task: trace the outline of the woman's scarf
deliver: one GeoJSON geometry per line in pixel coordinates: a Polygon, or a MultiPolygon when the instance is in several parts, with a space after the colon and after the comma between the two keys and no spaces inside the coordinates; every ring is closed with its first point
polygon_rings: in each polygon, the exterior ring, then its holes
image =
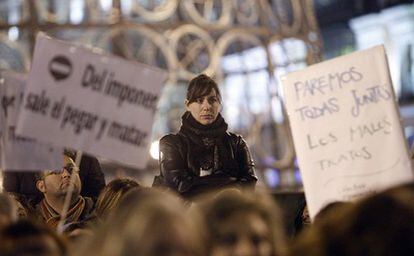
{"type": "Polygon", "coordinates": [[[228,126],[220,113],[212,124],[204,125],[201,124],[194,119],[190,112],[186,111],[182,117],[182,125],[179,132],[188,136],[192,142],[189,150],[189,160],[196,169],[196,175],[200,175],[200,170],[207,170],[211,169],[212,173],[223,172],[228,172],[236,168],[234,160],[231,154],[231,149],[229,143],[227,143],[227,130],[228,126]]]}
{"type": "Polygon", "coordinates": [[[190,112],[187,111],[183,114],[182,119],[182,125],[180,129],[182,131],[207,138],[212,138],[210,139],[221,137],[226,133],[228,126],[223,118],[220,113],[218,115],[216,119],[213,123],[206,125],[201,124],[193,118],[190,112]]]}
{"type": "MultiPolygon", "coordinates": [[[[40,203],[40,209],[42,216],[46,222],[48,226],[56,229],[61,218],[60,214],[55,211],[47,202],[44,197],[40,203]]],[[[77,222],[83,211],[85,206],[85,200],[83,197],[79,197],[79,199],[68,211],[66,217],[65,223],[70,223],[77,222]]]]}

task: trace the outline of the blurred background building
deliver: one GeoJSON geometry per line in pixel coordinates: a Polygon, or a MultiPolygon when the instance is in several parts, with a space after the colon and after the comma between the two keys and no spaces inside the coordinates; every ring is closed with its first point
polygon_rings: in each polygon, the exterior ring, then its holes
{"type": "Polygon", "coordinates": [[[244,135],[254,156],[261,185],[277,191],[297,191],[301,189],[301,182],[285,112],[282,105],[283,98],[279,77],[284,74],[324,60],[379,44],[384,44],[387,50],[395,90],[401,107],[407,138],[411,144],[414,133],[414,76],[414,1],[379,0],[173,0],[0,0],[0,68],[28,73],[36,33],[42,31],[56,38],[82,45],[103,53],[110,53],[165,69],[169,74],[159,105],[153,129],[152,145],[148,153],[153,157],[145,170],[137,170],[101,158],[108,180],[117,176],[133,176],[145,185],[150,185],[153,177],[158,170],[158,139],[164,135],[178,130],[184,108],[185,91],[188,81],[198,73],[205,73],[215,77],[221,87],[223,98],[223,115],[228,122],[231,130],[244,135]]]}

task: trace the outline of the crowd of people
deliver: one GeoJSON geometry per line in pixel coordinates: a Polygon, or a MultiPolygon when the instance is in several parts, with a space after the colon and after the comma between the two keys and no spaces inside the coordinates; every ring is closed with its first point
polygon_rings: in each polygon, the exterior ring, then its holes
{"type": "Polygon", "coordinates": [[[220,113],[222,100],[217,84],[207,75],[199,75],[190,82],[185,103],[186,110],[182,118],[182,125],[178,133],[167,135],[160,140],[160,173],[156,176],[152,187],[144,187],[131,178],[115,179],[106,184],[97,158],[85,155],[77,166],[74,155],[69,151],[64,152],[64,164],[60,170],[43,170],[35,172],[4,172],[4,192],[0,194],[0,256],[70,256],[94,255],[111,256],[131,255],[154,256],[245,256],[354,255],[374,256],[397,255],[414,255],[414,183],[407,183],[352,202],[334,202],[327,205],[310,222],[305,209],[300,212],[300,231],[287,235],[285,213],[269,192],[254,188],[257,180],[252,159],[247,145],[241,136],[227,131],[227,125],[220,113]]]}
{"type": "Polygon", "coordinates": [[[354,202],[340,202],[329,205],[318,214],[310,224],[304,225],[301,231],[293,237],[287,237],[284,228],[284,213],[270,194],[263,191],[247,189],[241,190],[237,187],[228,187],[224,189],[211,191],[189,201],[170,189],[142,187],[131,178],[114,179],[104,187],[97,198],[84,197],[79,194],[80,188],[79,174],[75,168],[70,171],[67,164],[60,173],[42,172],[35,181],[42,190],[42,199],[36,204],[31,206],[21,201],[22,195],[18,197],[13,193],[4,192],[0,194],[0,255],[59,255],[144,255],[148,256],[179,255],[210,256],[241,255],[274,256],[283,255],[414,255],[414,183],[406,184],[379,193],[354,202]],[[61,216],[65,196],[58,196],[67,192],[67,181],[74,179],[74,187],[70,206],[65,217],[61,216]],[[62,230],[56,229],[60,221],[64,224],[62,230]]]}

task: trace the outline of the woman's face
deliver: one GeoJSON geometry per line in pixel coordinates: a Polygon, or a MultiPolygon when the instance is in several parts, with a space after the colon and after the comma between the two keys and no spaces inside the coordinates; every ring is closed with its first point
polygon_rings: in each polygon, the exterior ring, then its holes
{"type": "Polygon", "coordinates": [[[221,109],[221,104],[214,88],[209,94],[203,97],[198,98],[193,102],[189,103],[186,100],[186,108],[191,114],[196,121],[203,125],[207,125],[213,123],[216,119],[221,109]]]}
{"type": "Polygon", "coordinates": [[[273,247],[270,236],[270,229],[264,220],[256,212],[244,212],[236,213],[231,216],[231,221],[222,222],[220,233],[215,239],[217,239],[212,249],[211,256],[226,256],[230,255],[235,256],[269,256],[274,255],[273,247]]]}

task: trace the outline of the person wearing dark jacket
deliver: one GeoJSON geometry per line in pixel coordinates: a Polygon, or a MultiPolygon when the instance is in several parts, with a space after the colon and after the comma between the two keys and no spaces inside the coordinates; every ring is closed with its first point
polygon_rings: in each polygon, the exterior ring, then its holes
{"type": "Polygon", "coordinates": [[[185,198],[190,198],[203,192],[230,186],[247,186],[254,187],[257,180],[254,169],[254,164],[247,145],[241,136],[227,131],[228,125],[220,114],[221,106],[221,96],[217,83],[206,75],[201,74],[190,81],[185,102],[186,110],[182,117],[182,124],[178,133],[164,136],[160,141],[160,175],[155,177],[153,186],[164,185],[176,191],[185,198]]]}
{"type": "MultiPolygon", "coordinates": [[[[20,171],[16,172],[8,171],[4,171],[3,186],[5,191],[12,193],[19,197],[20,201],[23,203],[36,203],[41,200],[42,194],[36,187],[36,181],[35,172],[20,171]]],[[[80,164],[80,170],[79,174],[82,185],[81,195],[86,197],[97,198],[100,192],[105,185],[105,179],[99,161],[94,157],[83,154],[80,164]]],[[[74,155],[69,152],[64,153],[74,159],[74,155]]]]}

